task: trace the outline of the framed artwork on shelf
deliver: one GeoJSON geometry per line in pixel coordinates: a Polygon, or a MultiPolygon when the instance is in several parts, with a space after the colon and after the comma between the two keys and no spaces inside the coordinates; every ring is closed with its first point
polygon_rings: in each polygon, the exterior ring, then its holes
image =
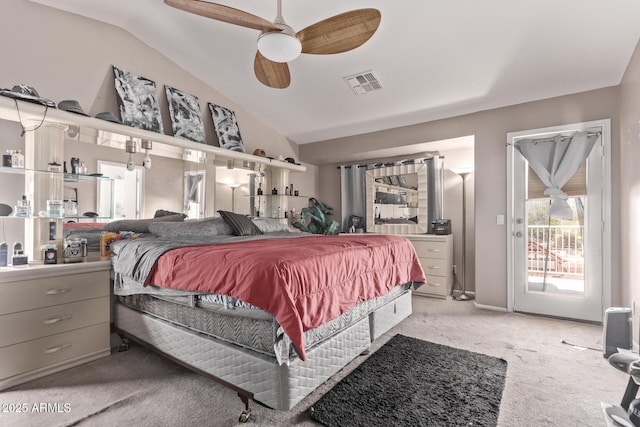
{"type": "Polygon", "coordinates": [[[122,123],[134,127],[159,133],[164,133],[163,128],[156,87],[155,82],[127,71],[121,69],[113,65],[115,80],[115,86],[119,110],[122,123]]]}
{"type": "Polygon", "coordinates": [[[245,149],[240,134],[235,114],[233,111],[221,106],[210,103],[207,103],[211,112],[215,130],[218,137],[220,147],[234,151],[245,152],[245,149]]]}
{"type": "Polygon", "coordinates": [[[172,87],[164,85],[166,92],[171,120],[173,135],[179,137],[200,143],[206,143],[203,121],[198,99],[196,96],[188,94],[172,87]]]}

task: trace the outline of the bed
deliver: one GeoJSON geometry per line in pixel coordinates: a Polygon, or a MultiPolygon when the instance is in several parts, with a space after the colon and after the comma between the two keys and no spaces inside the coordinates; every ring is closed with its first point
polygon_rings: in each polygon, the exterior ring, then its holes
{"type": "Polygon", "coordinates": [[[122,336],[152,348],[168,358],[235,390],[248,408],[249,399],[279,410],[288,410],[353,359],[367,350],[372,341],[411,314],[411,290],[425,282],[425,277],[410,241],[402,237],[385,235],[318,236],[294,232],[276,221],[251,220],[234,216],[181,223],[158,223],[149,225],[147,237],[113,242],[110,247],[114,273],[114,292],[118,298],[112,315],[116,329],[122,336]]]}

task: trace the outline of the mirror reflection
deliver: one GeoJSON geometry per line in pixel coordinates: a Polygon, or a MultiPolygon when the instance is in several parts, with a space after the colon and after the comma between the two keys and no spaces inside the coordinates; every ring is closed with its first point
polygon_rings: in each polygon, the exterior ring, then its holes
{"type": "Polygon", "coordinates": [[[391,175],[376,177],[374,185],[375,196],[374,203],[374,216],[375,224],[379,225],[384,224],[418,224],[418,173],[412,173],[410,174],[391,175]]]}
{"type": "Polygon", "coordinates": [[[366,201],[366,232],[397,234],[407,234],[430,233],[430,226],[435,219],[442,218],[443,196],[443,175],[444,157],[435,156],[430,158],[406,160],[394,163],[389,166],[376,166],[367,168],[365,175],[366,201]]]}

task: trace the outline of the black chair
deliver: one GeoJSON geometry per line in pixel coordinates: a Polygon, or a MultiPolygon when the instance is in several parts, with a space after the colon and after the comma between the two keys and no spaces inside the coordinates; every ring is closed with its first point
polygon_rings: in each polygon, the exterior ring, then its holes
{"type": "Polygon", "coordinates": [[[628,410],[631,401],[635,399],[638,392],[640,381],[640,354],[634,353],[626,353],[615,353],[609,357],[609,363],[617,369],[621,371],[629,374],[629,378],[625,392],[620,405],[623,409],[628,410]]]}
{"type": "Polygon", "coordinates": [[[615,353],[608,358],[611,365],[619,370],[629,374],[629,379],[620,405],[611,405],[605,408],[606,417],[615,422],[613,425],[619,426],[630,427],[638,426],[638,418],[636,413],[631,418],[629,415],[629,407],[637,395],[640,383],[640,354],[629,352],[615,353]]]}

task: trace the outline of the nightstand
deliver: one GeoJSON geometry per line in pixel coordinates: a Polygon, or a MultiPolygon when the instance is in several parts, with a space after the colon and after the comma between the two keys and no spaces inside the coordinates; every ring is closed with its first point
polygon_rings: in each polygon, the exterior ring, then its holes
{"type": "Polygon", "coordinates": [[[413,234],[404,236],[412,242],[420,262],[426,275],[427,283],[423,285],[413,292],[418,295],[432,296],[444,298],[451,293],[453,266],[453,235],[431,235],[427,234],[419,235],[413,234]]]}
{"type": "Polygon", "coordinates": [[[0,366],[0,390],[84,363],[110,354],[110,261],[70,264],[34,265],[24,268],[7,267],[0,269],[0,366]]]}

